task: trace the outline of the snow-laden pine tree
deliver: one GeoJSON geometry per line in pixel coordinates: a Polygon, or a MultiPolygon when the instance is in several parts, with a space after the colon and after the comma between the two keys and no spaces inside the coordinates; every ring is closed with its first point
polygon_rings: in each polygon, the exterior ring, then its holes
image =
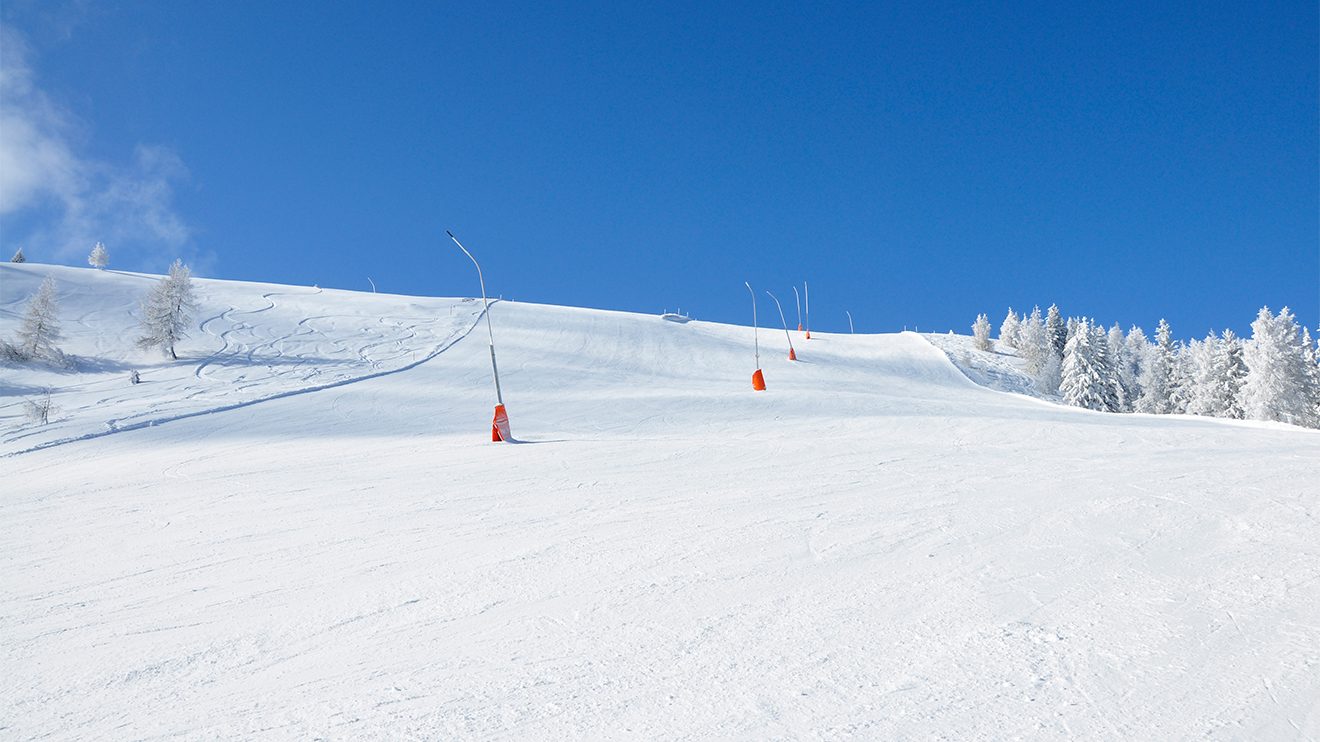
{"type": "Polygon", "coordinates": [[[1048,310],[1045,325],[1048,337],[1056,355],[1062,358],[1068,338],[1067,326],[1057,305],[1052,304],[1048,310]]]}
{"type": "Polygon", "coordinates": [[[1140,380],[1147,362],[1151,346],[1145,335],[1144,331],[1141,327],[1133,325],[1128,331],[1119,371],[1120,376],[1129,389],[1129,409],[1135,409],[1136,403],[1143,391],[1140,380]]]}
{"type": "Polygon", "coordinates": [[[1317,417],[1316,400],[1320,393],[1315,387],[1314,374],[1308,366],[1309,347],[1305,347],[1295,318],[1286,306],[1275,317],[1267,307],[1262,307],[1252,325],[1253,337],[1244,349],[1244,359],[1248,372],[1242,391],[1242,409],[1247,419],[1276,421],[1311,427],[1320,427],[1317,417]]]}
{"type": "Polygon", "coordinates": [[[88,257],[88,263],[93,267],[99,269],[104,269],[108,263],[108,252],[103,243],[97,242],[91,251],[88,257]]]}
{"type": "Polygon", "coordinates": [[[1114,381],[1120,393],[1120,411],[1129,411],[1135,398],[1134,390],[1130,384],[1128,376],[1125,372],[1127,365],[1127,350],[1125,336],[1119,324],[1115,323],[1109,330],[1106,336],[1106,343],[1114,381]]]}
{"type": "Polygon", "coordinates": [[[999,341],[1001,345],[1014,348],[1018,347],[1020,327],[1020,321],[1014,310],[1010,307],[1006,316],[999,329],[999,341]]]}
{"type": "Polygon", "coordinates": [[[1019,353],[1026,363],[1028,374],[1033,378],[1037,391],[1044,394],[1055,394],[1058,390],[1060,380],[1061,358],[1054,353],[1052,341],[1049,335],[1040,311],[1038,305],[1026,320],[1022,322],[1019,335],[1019,353]]]}
{"type": "Polygon", "coordinates": [[[1188,346],[1179,341],[1175,345],[1175,361],[1171,383],[1171,412],[1175,414],[1181,414],[1186,412],[1194,391],[1193,369],[1193,360],[1188,350],[1188,346]]]}
{"type": "Polygon", "coordinates": [[[1097,347],[1095,341],[1096,337],[1090,330],[1089,321],[1083,318],[1075,322],[1072,336],[1065,347],[1059,391],[1066,404],[1101,411],[1115,411],[1119,402],[1114,396],[1112,386],[1105,373],[1101,353],[1108,354],[1104,345],[1097,347]]]}
{"type": "Polygon", "coordinates": [[[169,268],[169,273],[155,285],[141,303],[143,335],[137,340],[137,345],[144,349],[159,348],[173,359],[177,360],[175,345],[187,336],[185,331],[191,321],[191,314],[195,307],[195,300],[189,269],[178,259],[169,268]]]}
{"type": "Polygon", "coordinates": [[[1080,336],[1074,332],[1065,346],[1061,375],[1060,393],[1065,404],[1095,409],[1092,398],[1096,381],[1091,365],[1090,333],[1080,336]]]}
{"type": "Polygon", "coordinates": [[[977,316],[972,328],[975,341],[975,346],[978,350],[987,351],[991,350],[991,343],[990,339],[991,329],[991,325],[986,314],[982,313],[977,316]]]}
{"type": "Polygon", "coordinates": [[[22,360],[45,360],[60,364],[65,364],[65,356],[57,346],[61,336],[58,314],[58,305],[54,280],[47,276],[36,291],[29,299],[17,335],[14,347],[22,360]]]}
{"type": "Polygon", "coordinates": [[[1219,406],[1216,396],[1219,389],[1216,365],[1220,356],[1219,349],[1219,341],[1211,331],[1204,340],[1193,340],[1186,347],[1183,354],[1189,369],[1189,383],[1185,413],[1204,416],[1217,416],[1219,406]]]}
{"type": "Polygon", "coordinates": [[[26,257],[25,257],[21,248],[18,248],[15,254],[12,256],[11,261],[13,263],[22,263],[26,262],[26,257]]]}
{"type": "Polygon", "coordinates": [[[1318,354],[1314,345],[1308,328],[1302,327],[1302,343],[1305,350],[1306,366],[1310,373],[1310,388],[1313,395],[1315,419],[1320,428],[1320,354],[1318,354]]]}
{"type": "Polygon", "coordinates": [[[1241,393],[1248,372],[1244,359],[1244,344],[1231,330],[1225,330],[1217,341],[1213,375],[1215,387],[1210,395],[1214,416],[1242,420],[1241,393]]]}
{"type": "Polygon", "coordinates": [[[1166,320],[1161,319],[1156,329],[1156,343],[1149,347],[1140,378],[1141,393],[1136,402],[1135,411],[1140,412],[1158,414],[1169,414],[1175,410],[1174,395],[1174,386],[1177,380],[1177,348],[1172,338],[1171,329],[1166,320]]]}
{"type": "Polygon", "coordinates": [[[1106,387],[1107,395],[1112,397],[1114,401],[1113,407],[1108,411],[1115,412],[1123,412],[1127,409],[1126,392],[1121,383],[1117,365],[1117,356],[1111,352],[1109,341],[1109,335],[1102,325],[1096,323],[1091,328],[1092,338],[1091,342],[1094,349],[1095,365],[1100,374],[1106,387]]]}

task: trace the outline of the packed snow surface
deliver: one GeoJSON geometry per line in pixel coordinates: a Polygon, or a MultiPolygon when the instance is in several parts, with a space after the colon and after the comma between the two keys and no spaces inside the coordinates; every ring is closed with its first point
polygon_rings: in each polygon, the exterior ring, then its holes
{"type": "Polygon", "coordinates": [[[135,303],[153,277],[28,264],[0,266],[0,337],[12,336],[24,299],[47,273],[57,278],[71,371],[0,368],[0,738],[827,738],[1317,738],[1320,724],[1320,434],[1281,425],[1087,412],[977,386],[918,334],[794,336],[800,362],[790,363],[782,330],[759,335],[768,392],[751,391],[753,329],[698,321],[679,325],[648,315],[500,302],[490,307],[506,403],[518,445],[488,441],[494,393],[481,303],[197,280],[202,308],[176,363],[132,349],[135,303]],[[20,404],[49,386],[56,411],[47,427],[26,421],[20,404]]]}

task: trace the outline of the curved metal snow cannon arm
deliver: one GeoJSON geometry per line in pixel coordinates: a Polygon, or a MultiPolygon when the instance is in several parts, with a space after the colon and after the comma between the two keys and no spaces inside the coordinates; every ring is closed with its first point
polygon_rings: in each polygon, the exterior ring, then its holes
{"type": "Polygon", "coordinates": [[[484,285],[484,278],[480,265],[472,254],[455,236],[452,231],[446,230],[448,236],[473,263],[478,273],[483,302],[483,311],[488,329],[489,346],[495,387],[497,396],[497,403],[492,424],[492,442],[511,441],[511,430],[502,397],[502,391],[500,383],[493,339],[493,331],[489,308],[489,303],[484,285]]]}

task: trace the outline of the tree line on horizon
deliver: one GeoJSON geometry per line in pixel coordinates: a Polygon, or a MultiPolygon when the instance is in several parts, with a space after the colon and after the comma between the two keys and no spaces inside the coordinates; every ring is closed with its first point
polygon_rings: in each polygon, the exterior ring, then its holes
{"type": "MultiPolygon", "coordinates": [[[[1019,316],[1011,307],[999,329],[998,345],[1012,349],[1023,360],[1037,392],[1047,395],[1058,395],[1065,404],[1099,411],[1120,413],[1187,414],[1236,419],[1275,421],[1320,429],[1320,349],[1286,306],[1276,314],[1263,306],[1252,324],[1252,337],[1244,340],[1229,330],[1185,343],[1174,340],[1168,321],[1160,319],[1153,342],[1135,324],[1125,333],[1117,323],[1108,329],[1086,317],[1064,319],[1056,304],[1043,315],[1038,306],[1028,315],[1019,316]]],[[[975,346],[984,351],[993,350],[989,317],[981,313],[972,326],[975,346]]]]}

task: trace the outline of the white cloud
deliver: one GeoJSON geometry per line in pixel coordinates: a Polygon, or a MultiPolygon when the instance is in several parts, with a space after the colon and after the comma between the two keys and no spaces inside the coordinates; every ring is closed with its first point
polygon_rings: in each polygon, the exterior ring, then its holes
{"type": "Polygon", "coordinates": [[[22,245],[31,260],[78,262],[98,240],[108,244],[114,265],[158,269],[176,256],[197,259],[190,246],[191,230],[173,206],[174,185],[188,180],[188,171],[179,157],[166,147],[138,144],[128,164],[105,163],[80,154],[78,136],[83,124],[59,106],[35,83],[30,47],[17,31],[0,27],[0,218],[8,217],[3,237],[6,249],[22,245]],[[12,225],[20,214],[26,232],[14,235],[12,225]]]}

